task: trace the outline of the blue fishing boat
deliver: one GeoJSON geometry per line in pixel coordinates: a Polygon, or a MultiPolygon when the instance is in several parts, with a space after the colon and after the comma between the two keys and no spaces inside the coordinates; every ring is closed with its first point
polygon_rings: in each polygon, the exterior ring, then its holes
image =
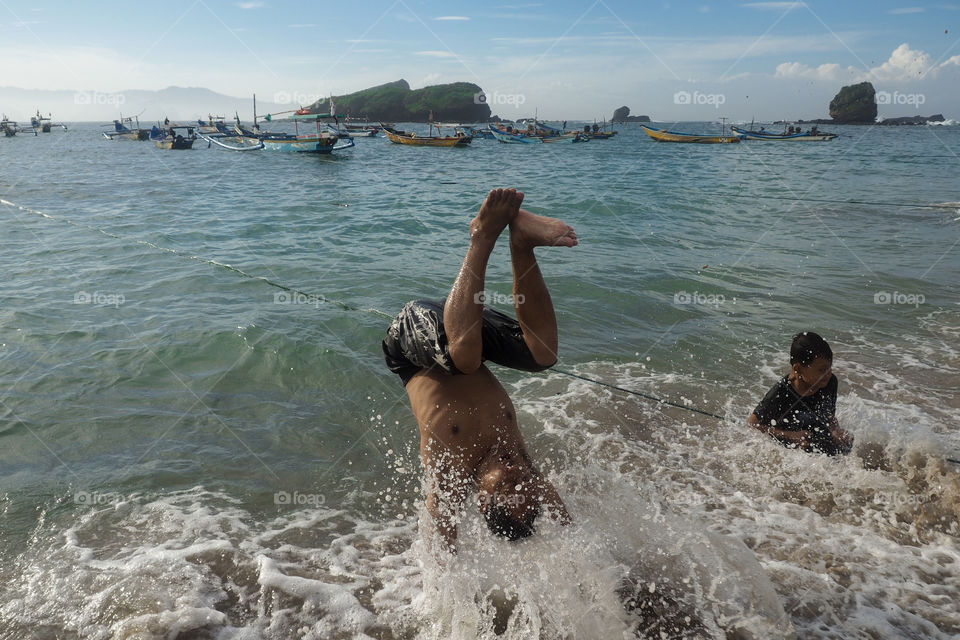
{"type": "MultiPolygon", "coordinates": [[[[114,131],[110,132],[106,131],[102,132],[103,137],[109,140],[130,140],[145,141],[150,139],[150,130],[140,127],[137,116],[124,118],[121,113],[121,119],[113,121],[114,131]]],[[[103,125],[107,127],[112,125],[103,125]]]]}
{"type": "Polygon", "coordinates": [[[744,129],[734,126],[729,127],[739,139],[747,140],[790,141],[827,141],[836,138],[837,134],[818,131],[816,126],[805,132],[801,131],[799,125],[795,131],[778,133],[765,132],[762,128],[760,131],[744,129]]]}
{"type": "Polygon", "coordinates": [[[515,129],[509,126],[505,129],[501,129],[490,123],[489,129],[495,138],[502,143],[517,144],[569,143],[584,142],[588,140],[578,132],[563,132],[555,134],[550,131],[557,132],[561,131],[550,127],[546,130],[541,128],[524,130],[515,129]]]}

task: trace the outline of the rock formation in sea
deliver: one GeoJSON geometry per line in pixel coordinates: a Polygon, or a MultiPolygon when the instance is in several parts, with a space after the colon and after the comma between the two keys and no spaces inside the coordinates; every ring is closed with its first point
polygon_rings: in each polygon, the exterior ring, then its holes
{"type": "Polygon", "coordinates": [[[611,121],[615,123],[634,122],[651,122],[650,118],[646,115],[634,116],[629,116],[630,108],[626,106],[621,106],[614,111],[611,121]]]}
{"type": "Polygon", "coordinates": [[[854,85],[844,86],[829,103],[829,113],[834,122],[840,124],[848,124],[871,123],[875,122],[877,115],[876,92],[871,82],[864,82],[854,85]]]}

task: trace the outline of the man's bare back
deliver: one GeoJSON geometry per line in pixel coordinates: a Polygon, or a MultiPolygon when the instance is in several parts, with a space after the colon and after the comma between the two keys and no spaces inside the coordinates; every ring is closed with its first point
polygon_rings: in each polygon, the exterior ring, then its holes
{"type": "Polygon", "coordinates": [[[500,508],[504,518],[531,523],[541,511],[565,523],[570,519],[555,489],[542,477],[527,453],[517,422],[515,409],[506,391],[482,361],[491,348],[482,341],[486,318],[482,298],[487,261],[499,236],[509,225],[511,257],[514,274],[514,297],[523,354],[527,370],[543,370],[556,362],[557,332],[553,306],[532,250],[539,246],[574,246],[578,243],[573,229],[559,220],[538,216],[519,208],[524,194],[503,189],[491,191],[470,227],[470,244],[463,264],[442,310],[442,323],[448,343],[449,367],[424,366],[410,376],[405,386],[421,433],[420,455],[427,475],[427,508],[447,547],[453,550],[457,525],[469,492],[479,490],[480,506],[485,515],[500,508]]]}

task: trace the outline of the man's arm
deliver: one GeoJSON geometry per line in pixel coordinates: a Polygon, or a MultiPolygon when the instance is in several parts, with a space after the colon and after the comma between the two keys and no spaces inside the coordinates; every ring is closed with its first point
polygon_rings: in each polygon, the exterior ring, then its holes
{"type": "Polygon", "coordinates": [[[444,551],[455,554],[456,550],[457,527],[463,507],[463,500],[448,500],[436,491],[430,491],[427,496],[426,506],[444,551]]]}
{"type": "Polygon", "coordinates": [[[563,502],[554,486],[549,482],[544,479],[540,488],[541,494],[541,503],[546,509],[551,518],[562,525],[566,525],[571,524],[572,520],[563,502]]]}

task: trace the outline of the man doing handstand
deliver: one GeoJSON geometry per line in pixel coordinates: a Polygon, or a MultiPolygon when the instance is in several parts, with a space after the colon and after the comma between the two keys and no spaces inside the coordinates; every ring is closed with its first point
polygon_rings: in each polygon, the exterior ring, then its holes
{"type": "Polygon", "coordinates": [[[491,531],[513,540],[532,535],[536,518],[542,513],[565,525],[570,518],[555,488],[540,474],[525,448],[512,402],[502,385],[483,363],[487,360],[522,371],[543,371],[557,360],[558,333],[553,306],[533,251],[538,246],[575,246],[578,240],[572,228],[559,220],[538,216],[520,208],[524,195],[511,188],[491,191],[470,225],[470,241],[466,256],[447,298],[440,302],[415,301],[407,304],[390,326],[382,345],[388,367],[402,378],[420,431],[420,454],[427,476],[427,510],[447,549],[454,552],[458,525],[469,493],[478,489],[478,505],[491,531]],[[483,305],[486,267],[496,241],[508,226],[513,274],[513,298],[517,321],[483,305]]]}

